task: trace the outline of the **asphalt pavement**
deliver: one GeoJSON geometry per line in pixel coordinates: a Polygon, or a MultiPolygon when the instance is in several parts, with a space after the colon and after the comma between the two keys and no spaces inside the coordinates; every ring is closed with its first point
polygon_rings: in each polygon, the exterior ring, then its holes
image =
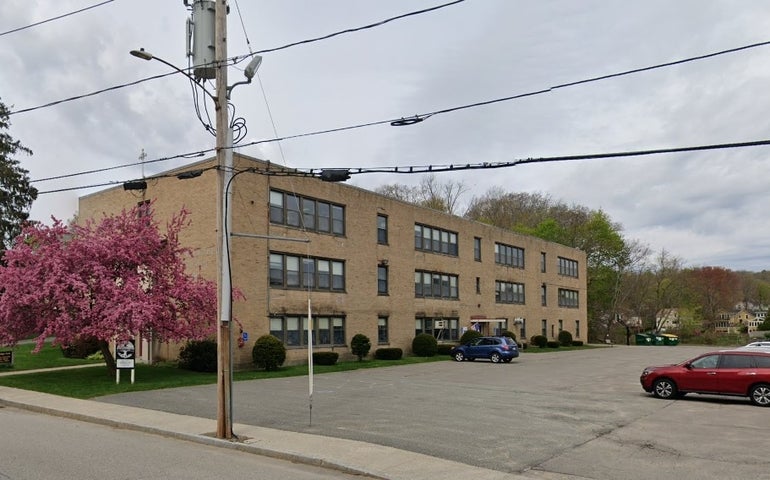
{"type": "Polygon", "coordinates": [[[216,389],[214,385],[120,394],[89,400],[78,400],[0,387],[0,403],[91,421],[183,438],[388,479],[462,478],[467,475],[483,479],[514,478],[562,480],[579,478],[600,480],[739,478],[770,479],[770,461],[761,446],[770,444],[770,410],[753,406],[745,399],[691,395],[681,400],[657,400],[642,391],[637,377],[645,365],[677,362],[713,348],[683,346],[621,347],[525,354],[510,364],[495,365],[488,362],[440,362],[316,375],[311,399],[307,377],[235,382],[233,392],[234,432],[241,438],[236,443],[215,439],[216,389]]]}

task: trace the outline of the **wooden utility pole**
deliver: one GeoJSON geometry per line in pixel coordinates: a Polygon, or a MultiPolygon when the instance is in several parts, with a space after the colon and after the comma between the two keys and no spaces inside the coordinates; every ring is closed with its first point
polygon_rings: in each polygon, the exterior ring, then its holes
{"type": "Polygon", "coordinates": [[[219,218],[218,225],[218,262],[221,275],[218,284],[218,324],[217,351],[218,355],[217,380],[217,438],[232,439],[232,420],[231,401],[232,387],[231,364],[231,325],[230,297],[231,293],[229,265],[226,253],[228,249],[226,203],[226,178],[229,173],[226,158],[226,151],[232,147],[228,143],[229,121],[227,103],[227,18],[227,0],[216,0],[214,38],[215,53],[214,57],[216,72],[216,154],[219,174],[218,193],[219,218]]]}

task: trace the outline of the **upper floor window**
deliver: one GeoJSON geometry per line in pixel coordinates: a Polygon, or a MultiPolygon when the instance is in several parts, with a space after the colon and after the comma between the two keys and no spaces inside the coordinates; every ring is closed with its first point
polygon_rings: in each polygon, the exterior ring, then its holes
{"type": "Polygon", "coordinates": [[[474,237],[474,260],[477,261],[481,261],[481,238],[478,237],[474,237]]]}
{"type": "Polygon", "coordinates": [[[541,305],[543,306],[547,306],[547,287],[545,283],[544,282],[541,286],[541,305]]]}
{"type": "Polygon", "coordinates": [[[574,290],[564,289],[558,289],[558,303],[560,307],[573,308],[579,308],[579,292],[574,290]]]}
{"type": "Polygon", "coordinates": [[[495,263],[518,268],[524,268],[524,248],[516,247],[499,243],[495,243],[495,263]]]}
{"type": "Polygon", "coordinates": [[[458,299],[458,276],[437,272],[430,272],[417,270],[415,273],[415,297],[458,299]]]}
{"type": "Polygon", "coordinates": [[[384,245],[388,243],[388,217],[384,215],[377,215],[377,242],[384,245]]]}
{"type": "Polygon", "coordinates": [[[505,282],[501,281],[495,281],[495,299],[496,303],[506,303],[525,304],[525,291],[524,284],[520,283],[505,282]]]}
{"type": "Polygon", "coordinates": [[[378,282],[377,287],[378,295],[388,295],[388,267],[384,265],[379,265],[377,270],[378,274],[378,282]]]}
{"type": "Polygon", "coordinates": [[[546,252],[541,252],[540,266],[541,272],[542,273],[546,273],[547,262],[546,257],[547,259],[546,252]]]}
{"type": "Polygon", "coordinates": [[[577,261],[562,257],[558,257],[558,274],[560,275],[578,278],[578,263],[577,261]]]}
{"type": "Polygon", "coordinates": [[[272,223],[341,236],[345,234],[345,211],[343,206],[335,204],[276,190],[270,190],[270,222],[272,223]]]}
{"type": "Polygon", "coordinates": [[[415,224],[414,230],[415,232],[415,249],[419,250],[445,254],[454,256],[458,256],[458,242],[457,233],[428,226],[419,224],[415,224]]]}
{"type": "Polygon", "coordinates": [[[307,288],[315,290],[345,291],[345,275],[344,262],[337,260],[297,256],[270,252],[270,283],[271,287],[295,288],[307,288]]]}

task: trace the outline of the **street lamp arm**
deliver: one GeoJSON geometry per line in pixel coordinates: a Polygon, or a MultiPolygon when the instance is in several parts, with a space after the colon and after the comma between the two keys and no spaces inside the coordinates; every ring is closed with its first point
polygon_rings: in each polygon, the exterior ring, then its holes
{"type": "Polygon", "coordinates": [[[140,48],[140,50],[131,50],[130,54],[138,58],[149,61],[152,60],[156,60],[170,67],[179,73],[183,74],[197,85],[215,102],[217,102],[217,98],[210,92],[191,75],[173,64],[144,50],[144,48],[140,48]]]}

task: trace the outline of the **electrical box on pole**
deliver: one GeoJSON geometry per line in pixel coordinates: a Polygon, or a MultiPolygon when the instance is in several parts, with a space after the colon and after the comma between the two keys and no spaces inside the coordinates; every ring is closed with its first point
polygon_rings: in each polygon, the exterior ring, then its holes
{"type": "Polygon", "coordinates": [[[215,1],[207,0],[196,0],[192,7],[192,15],[187,22],[187,54],[192,57],[193,74],[196,79],[214,79],[216,75],[215,60],[215,1]]]}

